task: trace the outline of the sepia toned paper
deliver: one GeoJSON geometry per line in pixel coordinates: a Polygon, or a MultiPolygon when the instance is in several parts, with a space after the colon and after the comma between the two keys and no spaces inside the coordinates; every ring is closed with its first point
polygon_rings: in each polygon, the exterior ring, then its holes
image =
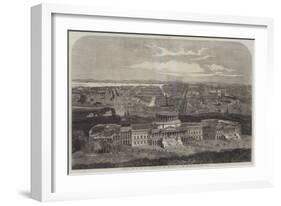
{"type": "Polygon", "coordinates": [[[69,105],[69,165],[70,171],[76,171],[121,168],[152,168],[162,166],[179,166],[252,162],[252,83],[254,44],[254,39],[244,39],[143,34],[77,31],[70,30],[68,34],[69,105]]]}

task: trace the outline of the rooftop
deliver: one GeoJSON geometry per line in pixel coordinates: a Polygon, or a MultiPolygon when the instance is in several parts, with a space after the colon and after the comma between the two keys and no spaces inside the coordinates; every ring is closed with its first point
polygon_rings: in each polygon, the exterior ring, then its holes
{"type": "Polygon", "coordinates": [[[156,115],[161,116],[178,116],[178,113],[175,111],[159,111],[159,113],[158,111],[156,115]]]}
{"type": "Polygon", "coordinates": [[[120,132],[129,132],[131,129],[131,127],[127,126],[125,127],[121,127],[120,132]]]}
{"type": "Polygon", "coordinates": [[[133,130],[137,130],[150,129],[152,128],[152,124],[150,123],[144,123],[142,124],[132,124],[131,126],[133,130]]]}
{"type": "Polygon", "coordinates": [[[181,125],[181,127],[194,126],[202,126],[202,123],[200,122],[183,122],[181,125]]]}

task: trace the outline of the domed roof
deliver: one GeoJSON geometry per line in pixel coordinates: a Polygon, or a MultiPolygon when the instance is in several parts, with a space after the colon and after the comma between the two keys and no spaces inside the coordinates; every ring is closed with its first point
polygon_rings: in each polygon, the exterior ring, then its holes
{"type": "Polygon", "coordinates": [[[160,111],[155,114],[158,116],[178,116],[178,113],[175,111],[160,111]]]}

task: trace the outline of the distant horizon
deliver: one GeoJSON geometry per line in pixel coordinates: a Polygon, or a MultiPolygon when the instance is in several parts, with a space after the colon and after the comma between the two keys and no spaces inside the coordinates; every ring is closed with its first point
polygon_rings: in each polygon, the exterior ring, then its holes
{"type": "Polygon", "coordinates": [[[100,80],[90,78],[86,79],[72,79],[72,82],[85,82],[83,83],[92,82],[111,82],[118,83],[131,82],[129,83],[138,82],[156,82],[151,84],[168,83],[174,83],[191,84],[217,84],[234,85],[239,85],[252,86],[252,84],[248,83],[238,83],[222,82],[218,82],[206,81],[202,82],[198,81],[192,81],[186,82],[188,81],[172,80],[152,80],[154,79],[148,80],[127,80],[114,80],[108,79],[100,80]]]}

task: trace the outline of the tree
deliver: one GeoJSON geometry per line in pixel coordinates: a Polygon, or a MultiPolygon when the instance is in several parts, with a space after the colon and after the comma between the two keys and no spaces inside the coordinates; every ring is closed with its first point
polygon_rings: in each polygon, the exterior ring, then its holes
{"type": "Polygon", "coordinates": [[[72,134],[72,153],[77,152],[75,151],[80,151],[84,148],[87,143],[88,137],[86,136],[84,131],[82,130],[74,130],[72,134]]]}
{"type": "Polygon", "coordinates": [[[94,142],[91,146],[91,152],[95,152],[96,153],[101,151],[102,149],[102,147],[99,142],[94,142]]]}
{"type": "Polygon", "coordinates": [[[86,102],[87,98],[88,97],[84,94],[80,94],[80,97],[78,101],[79,102],[82,104],[84,104],[86,102]]]}

